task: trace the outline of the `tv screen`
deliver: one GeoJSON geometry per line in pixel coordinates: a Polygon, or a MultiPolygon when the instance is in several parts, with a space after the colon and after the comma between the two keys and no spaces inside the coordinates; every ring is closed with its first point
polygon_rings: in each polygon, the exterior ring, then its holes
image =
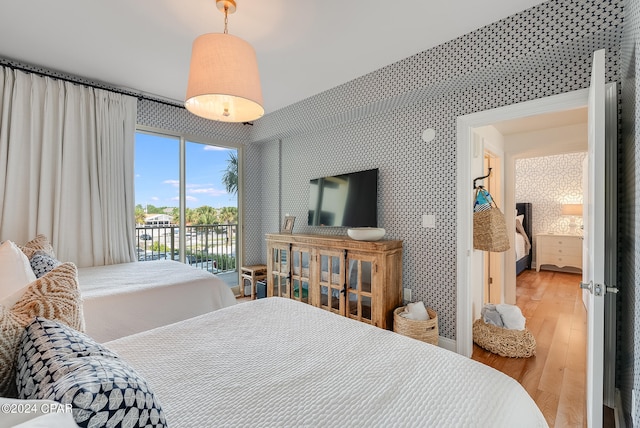
{"type": "Polygon", "coordinates": [[[333,176],[322,177],[310,180],[308,225],[313,226],[371,227],[377,227],[377,187],[378,169],[363,171],[333,176]]]}

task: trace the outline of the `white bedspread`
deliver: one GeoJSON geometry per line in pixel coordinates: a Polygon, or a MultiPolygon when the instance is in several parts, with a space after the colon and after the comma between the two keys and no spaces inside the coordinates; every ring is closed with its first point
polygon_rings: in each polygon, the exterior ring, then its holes
{"type": "Polygon", "coordinates": [[[243,303],[195,318],[111,342],[107,346],[133,365],[148,381],[161,402],[170,426],[179,427],[320,427],[428,427],[543,427],[547,425],[540,411],[525,390],[513,379],[489,367],[446,350],[294,301],[281,298],[270,298],[243,303]]]}
{"type": "Polygon", "coordinates": [[[516,261],[527,255],[526,251],[525,250],[525,240],[523,236],[519,233],[517,231],[515,234],[515,243],[516,261]]]}
{"type": "Polygon", "coordinates": [[[169,324],[237,303],[235,297],[229,287],[221,280],[210,273],[178,262],[166,260],[127,263],[78,269],[79,282],[83,300],[83,308],[87,334],[100,342],[106,341],[169,324]]]}

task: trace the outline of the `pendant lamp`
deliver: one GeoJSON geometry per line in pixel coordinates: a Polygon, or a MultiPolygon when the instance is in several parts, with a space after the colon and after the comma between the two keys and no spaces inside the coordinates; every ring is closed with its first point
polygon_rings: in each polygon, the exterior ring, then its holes
{"type": "Polygon", "coordinates": [[[227,28],[228,14],[236,11],[236,2],[232,0],[216,0],[216,5],[225,15],[224,33],[211,33],[202,35],[195,39],[193,44],[185,106],[188,111],[200,117],[223,122],[248,122],[260,118],[264,113],[263,102],[257,62],[255,51],[251,45],[242,39],[228,34],[227,28]]]}

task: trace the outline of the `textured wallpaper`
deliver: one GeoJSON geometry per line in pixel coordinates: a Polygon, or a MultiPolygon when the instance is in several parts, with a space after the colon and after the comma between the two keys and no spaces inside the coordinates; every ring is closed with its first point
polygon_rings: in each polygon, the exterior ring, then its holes
{"type": "Polygon", "coordinates": [[[618,287],[620,291],[618,297],[619,331],[624,332],[618,336],[618,361],[616,365],[617,385],[620,389],[627,426],[640,427],[640,241],[640,92],[638,76],[640,76],[640,3],[636,0],[626,0],[625,5],[625,29],[621,57],[622,79],[622,146],[620,152],[619,190],[620,194],[619,253],[618,287]],[[632,405],[632,390],[635,390],[635,409],[632,405]]]}
{"type": "MultiPolygon", "coordinates": [[[[562,203],[583,203],[583,162],[586,157],[586,153],[577,153],[522,159],[517,159],[515,167],[515,193],[517,202],[532,202],[532,231],[534,238],[532,253],[534,266],[536,262],[536,234],[545,232],[570,233],[570,218],[561,214],[562,203]]],[[[583,223],[581,217],[575,217],[577,227],[573,232],[578,232],[583,223]]]]}

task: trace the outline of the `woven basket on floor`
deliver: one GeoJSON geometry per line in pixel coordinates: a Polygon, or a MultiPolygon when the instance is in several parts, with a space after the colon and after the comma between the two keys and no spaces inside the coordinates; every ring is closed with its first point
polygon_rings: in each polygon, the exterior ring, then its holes
{"type": "Polygon", "coordinates": [[[526,328],[523,330],[512,330],[485,323],[482,319],[477,319],[473,325],[473,341],[479,346],[493,353],[506,357],[523,358],[527,358],[535,355],[536,343],[535,337],[526,328]]]}
{"type": "Polygon", "coordinates": [[[430,317],[429,320],[422,321],[407,319],[399,314],[404,311],[405,307],[404,306],[395,309],[393,327],[394,332],[434,345],[438,345],[438,337],[439,339],[437,312],[429,308],[425,308],[430,317]]]}

